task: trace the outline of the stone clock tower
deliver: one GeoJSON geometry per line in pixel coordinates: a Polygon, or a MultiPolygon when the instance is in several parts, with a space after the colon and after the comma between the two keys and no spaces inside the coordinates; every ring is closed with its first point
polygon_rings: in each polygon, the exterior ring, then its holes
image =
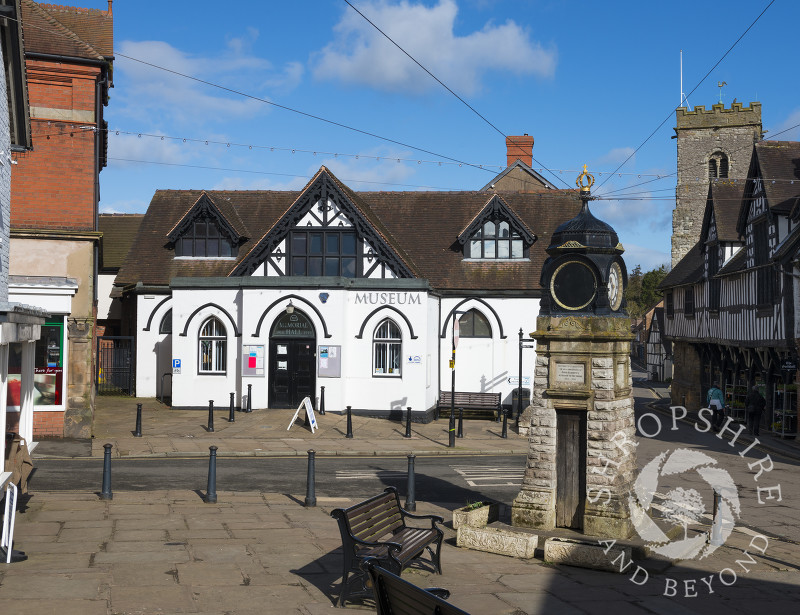
{"type": "Polygon", "coordinates": [[[635,425],[631,393],[630,350],[631,333],[623,293],[627,285],[627,271],[621,256],[623,249],[613,228],[593,216],[589,210],[590,190],[595,180],[585,170],[577,180],[584,205],[577,216],[557,227],[547,251],[549,256],[543,267],[541,285],[544,290],[536,330],[531,336],[538,342],[532,403],[522,416],[520,432],[529,435],[528,461],[522,488],[512,505],[512,521],[515,526],[548,529],[561,527],[577,529],[591,535],[625,539],[633,532],[627,504],[636,466],[633,445],[635,425]]]}

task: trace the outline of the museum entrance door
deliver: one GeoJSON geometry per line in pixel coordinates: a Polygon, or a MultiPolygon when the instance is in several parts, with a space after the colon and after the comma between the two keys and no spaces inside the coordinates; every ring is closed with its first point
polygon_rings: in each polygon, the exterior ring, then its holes
{"type": "Polygon", "coordinates": [[[314,402],[316,371],[316,337],[313,325],[306,315],[296,309],[291,313],[283,313],[274,323],[270,334],[269,353],[269,381],[268,402],[269,408],[296,408],[306,395],[314,402]]]}

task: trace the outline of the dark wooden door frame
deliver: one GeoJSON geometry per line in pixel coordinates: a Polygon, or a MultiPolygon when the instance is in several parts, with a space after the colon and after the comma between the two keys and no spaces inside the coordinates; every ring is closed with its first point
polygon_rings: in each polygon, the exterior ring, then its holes
{"type": "Polygon", "coordinates": [[[269,380],[268,403],[269,407],[297,407],[305,396],[310,396],[313,403],[316,381],[316,338],[271,338],[269,345],[269,380]],[[287,388],[284,399],[280,399],[276,389],[278,382],[278,360],[286,360],[287,364],[286,375],[281,377],[288,378],[287,388]],[[287,347],[287,353],[283,355],[277,355],[277,349],[279,345],[287,347]],[[301,381],[304,377],[310,380],[304,387],[301,381]],[[305,354],[300,351],[305,350],[302,346],[308,346],[309,353],[305,354]],[[307,371],[303,371],[304,366],[307,371]]]}

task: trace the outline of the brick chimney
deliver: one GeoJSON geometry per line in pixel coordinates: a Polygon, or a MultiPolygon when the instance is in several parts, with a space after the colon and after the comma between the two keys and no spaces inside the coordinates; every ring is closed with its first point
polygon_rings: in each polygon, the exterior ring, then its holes
{"type": "Polygon", "coordinates": [[[507,155],[507,166],[511,166],[517,159],[529,166],[532,166],[532,150],[534,142],[534,138],[526,134],[519,136],[510,136],[506,137],[507,155]]]}

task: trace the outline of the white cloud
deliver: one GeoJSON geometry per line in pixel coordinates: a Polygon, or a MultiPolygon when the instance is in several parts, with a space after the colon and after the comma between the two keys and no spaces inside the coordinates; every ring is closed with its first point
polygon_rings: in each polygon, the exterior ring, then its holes
{"type": "MultiPolygon", "coordinates": [[[[298,85],[303,75],[302,66],[299,71],[296,63],[289,63],[284,69],[276,69],[268,60],[249,54],[250,39],[244,38],[229,39],[227,50],[205,56],[198,56],[187,53],[163,41],[122,41],[119,45],[115,67],[118,97],[114,102],[116,117],[126,117],[150,125],[158,125],[171,121],[194,126],[211,122],[253,117],[268,111],[270,105],[187,78],[183,74],[234,89],[242,89],[242,84],[280,84],[283,89],[298,85]]],[[[263,89],[254,92],[246,88],[251,93],[267,99],[263,89]]],[[[253,29],[249,35],[252,40],[258,34],[253,29]]]]}
{"type": "MultiPolygon", "coordinates": [[[[596,159],[594,162],[599,168],[603,165],[618,165],[624,162],[634,153],[635,149],[632,147],[620,147],[612,149],[605,154],[596,159]]],[[[635,156],[627,163],[632,166],[635,165],[635,156]]]]}
{"type": "Polygon", "coordinates": [[[767,134],[767,138],[775,138],[776,140],[787,141],[795,141],[800,140],[800,116],[800,109],[795,109],[783,122],[778,125],[777,129],[772,132],[767,134]]]}
{"type": "Polygon", "coordinates": [[[144,213],[150,203],[143,201],[133,199],[135,200],[118,200],[108,203],[102,202],[98,211],[105,214],[136,213],[144,213]]]}
{"type": "Polygon", "coordinates": [[[670,269],[670,262],[671,258],[669,252],[656,250],[648,247],[628,243],[624,245],[626,251],[623,256],[627,268],[630,273],[637,264],[641,265],[642,271],[646,272],[657,268],[664,263],[670,269]]]}
{"type": "MultiPolygon", "coordinates": [[[[555,74],[556,52],[531,39],[528,31],[509,19],[502,24],[487,23],[482,29],[463,36],[456,35],[454,29],[458,8],[455,0],[441,0],[432,7],[403,0],[398,3],[385,0],[376,0],[358,5],[361,11],[414,58],[455,91],[468,96],[480,90],[482,76],[489,71],[501,71],[547,78],[555,74]]],[[[320,51],[312,55],[313,74],[318,79],[360,84],[386,90],[418,93],[440,86],[355,11],[348,9],[334,29],[335,39],[320,51]]]]}

